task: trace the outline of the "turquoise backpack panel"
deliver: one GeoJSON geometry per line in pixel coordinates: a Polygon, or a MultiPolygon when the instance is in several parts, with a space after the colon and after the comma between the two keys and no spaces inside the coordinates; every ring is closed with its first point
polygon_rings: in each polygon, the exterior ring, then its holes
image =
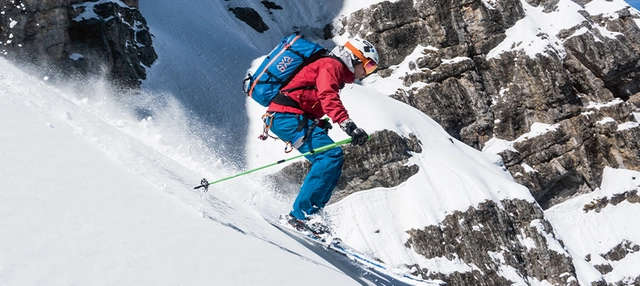
{"type": "Polygon", "coordinates": [[[292,34],[281,41],[268,55],[253,75],[249,74],[245,81],[245,87],[244,91],[257,102],[263,106],[268,106],[272,99],[279,93],[281,88],[288,82],[290,78],[302,68],[306,64],[312,60],[326,54],[327,50],[319,44],[308,41],[296,34],[292,34]]]}

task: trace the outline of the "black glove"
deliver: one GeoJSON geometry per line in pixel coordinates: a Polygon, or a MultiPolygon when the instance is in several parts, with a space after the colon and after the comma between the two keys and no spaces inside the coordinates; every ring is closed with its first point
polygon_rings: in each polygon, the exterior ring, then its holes
{"type": "Polygon", "coordinates": [[[326,119],[321,119],[317,120],[316,126],[322,129],[328,134],[329,130],[332,129],[332,124],[330,123],[328,118],[324,118],[326,119]]]}
{"type": "Polygon", "coordinates": [[[358,128],[356,124],[350,119],[348,119],[339,124],[341,128],[347,135],[351,136],[352,140],[351,142],[351,146],[359,145],[363,145],[368,139],[368,135],[362,128],[358,128]]]}

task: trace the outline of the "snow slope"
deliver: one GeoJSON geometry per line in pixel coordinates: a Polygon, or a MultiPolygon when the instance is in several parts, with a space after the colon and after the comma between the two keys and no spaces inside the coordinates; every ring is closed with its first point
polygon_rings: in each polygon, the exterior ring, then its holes
{"type": "Polygon", "coordinates": [[[0,156],[0,258],[0,285],[212,285],[296,285],[305,279],[307,284],[325,285],[324,281],[308,280],[308,273],[314,273],[342,285],[357,284],[354,280],[309,250],[274,228],[245,207],[232,201],[223,194],[202,197],[190,187],[200,177],[173,160],[123,132],[126,115],[111,111],[111,116],[119,116],[123,121],[113,125],[92,113],[91,106],[109,108],[108,102],[97,102],[49,86],[40,79],[32,77],[0,58],[0,156]]]}
{"type": "Polygon", "coordinates": [[[615,197],[633,191],[640,192],[640,172],[620,169],[614,169],[607,167],[604,171],[603,181],[600,188],[591,193],[582,195],[548,209],[545,214],[565,243],[574,260],[581,285],[590,285],[592,281],[597,281],[604,277],[608,282],[621,281],[629,285],[634,285],[634,279],[640,275],[640,251],[632,251],[619,260],[615,261],[605,259],[606,254],[619,244],[628,242],[631,247],[640,245],[640,225],[633,220],[640,212],[640,204],[626,200],[619,203],[610,203],[599,210],[585,210],[586,207],[605,198],[609,200],[615,197]],[[594,266],[603,266],[610,265],[611,271],[602,276],[594,266]]]}

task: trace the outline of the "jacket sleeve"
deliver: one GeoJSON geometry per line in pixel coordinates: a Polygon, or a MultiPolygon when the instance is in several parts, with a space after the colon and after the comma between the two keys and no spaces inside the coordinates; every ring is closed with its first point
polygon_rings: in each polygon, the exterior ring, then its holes
{"type": "Polygon", "coordinates": [[[342,66],[326,63],[318,69],[316,81],[317,95],[319,101],[324,111],[333,122],[338,124],[348,119],[349,115],[342,102],[339,94],[342,81],[342,66]]]}

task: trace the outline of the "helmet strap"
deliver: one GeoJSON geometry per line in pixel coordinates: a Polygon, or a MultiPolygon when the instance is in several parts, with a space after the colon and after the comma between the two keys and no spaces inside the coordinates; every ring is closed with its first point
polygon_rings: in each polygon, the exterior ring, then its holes
{"type": "Polygon", "coordinates": [[[355,47],[349,42],[346,42],[344,46],[346,48],[354,54],[360,61],[360,62],[364,63],[366,60],[363,53],[355,47]]]}

